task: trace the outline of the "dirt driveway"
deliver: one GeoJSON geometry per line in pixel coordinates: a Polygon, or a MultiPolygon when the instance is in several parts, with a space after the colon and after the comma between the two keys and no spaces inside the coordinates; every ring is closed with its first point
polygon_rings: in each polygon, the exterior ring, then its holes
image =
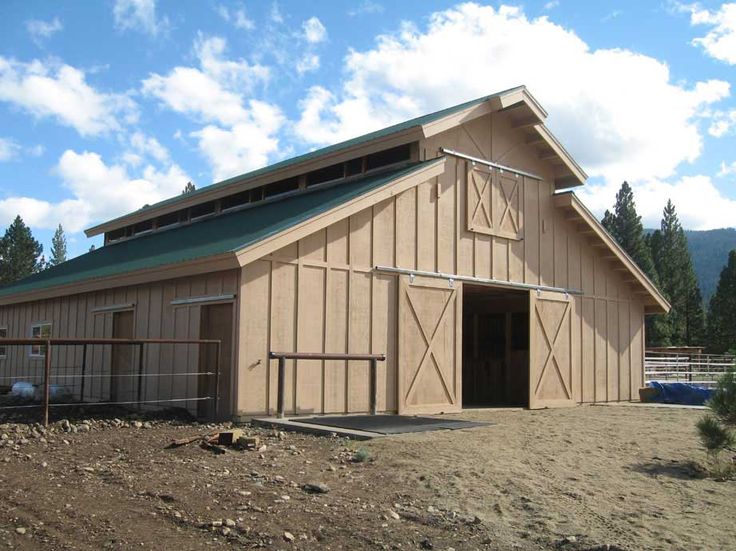
{"type": "Polygon", "coordinates": [[[0,549],[205,549],[225,547],[283,549],[736,549],[734,514],[736,483],[700,479],[689,461],[702,458],[692,426],[701,412],[661,408],[586,406],[564,410],[467,412],[461,416],[490,422],[481,428],[390,437],[365,443],[251,429],[265,447],[258,451],[231,451],[219,456],[194,444],[175,449],[163,449],[171,439],[214,431],[214,427],[173,422],[93,421],[85,426],[75,420],[67,433],[58,423],[46,435],[28,426],[0,425],[0,513],[0,549]],[[369,461],[353,462],[356,449],[366,448],[369,461]],[[320,494],[304,484],[322,485],[320,494]]]}

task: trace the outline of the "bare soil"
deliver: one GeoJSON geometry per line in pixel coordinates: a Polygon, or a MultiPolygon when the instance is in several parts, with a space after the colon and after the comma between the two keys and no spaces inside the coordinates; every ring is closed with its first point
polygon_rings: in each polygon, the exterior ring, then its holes
{"type": "Polygon", "coordinates": [[[403,435],[363,442],[250,428],[246,432],[259,436],[265,449],[214,454],[195,443],[175,449],[164,448],[174,438],[210,433],[219,427],[176,421],[93,420],[84,425],[75,419],[66,433],[59,422],[43,434],[37,425],[0,424],[0,508],[0,548],[45,550],[266,548],[279,549],[736,549],[736,482],[719,482],[703,477],[696,462],[704,460],[693,426],[701,411],[629,406],[583,406],[569,409],[536,411],[496,410],[466,412],[458,417],[491,422],[482,428],[403,435]],[[326,484],[327,494],[305,491],[304,484],[326,484]],[[363,447],[369,460],[355,463],[355,452],[363,447]]]}

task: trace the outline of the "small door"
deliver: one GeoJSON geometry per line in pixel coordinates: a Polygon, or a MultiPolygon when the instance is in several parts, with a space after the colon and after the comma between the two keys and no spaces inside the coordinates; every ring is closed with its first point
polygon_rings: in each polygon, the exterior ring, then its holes
{"type": "Polygon", "coordinates": [[[522,197],[524,182],[523,177],[479,164],[469,164],[467,176],[467,227],[468,231],[518,240],[523,239],[523,220],[522,197]]]}
{"type": "MultiPolygon", "coordinates": [[[[136,345],[112,345],[111,362],[110,401],[115,402],[130,402],[138,399],[137,394],[138,383],[135,370],[135,355],[136,345]]],[[[113,323],[112,338],[121,339],[134,339],[134,314],[132,310],[113,312],[112,317],[113,323]]]]}
{"type": "Polygon", "coordinates": [[[233,307],[232,303],[201,306],[200,338],[221,340],[219,377],[205,373],[215,373],[217,369],[217,358],[216,345],[201,345],[199,369],[199,397],[214,397],[216,393],[215,379],[219,379],[218,407],[216,413],[214,409],[214,400],[203,400],[198,402],[198,416],[207,419],[227,419],[233,416],[232,405],[232,382],[233,307]]]}
{"type": "Polygon", "coordinates": [[[534,409],[548,407],[569,406],[574,404],[572,346],[572,311],[573,303],[570,297],[563,293],[530,291],[530,347],[529,408],[534,409]]]}
{"type": "Polygon", "coordinates": [[[398,376],[398,413],[432,413],[461,411],[462,345],[462,302],[459,298],[461,286],[457,281],[451,285],[448,281],[426,278],[416,278],[412,281],[408,276],[401,276],[399,289],[398,376]]]}

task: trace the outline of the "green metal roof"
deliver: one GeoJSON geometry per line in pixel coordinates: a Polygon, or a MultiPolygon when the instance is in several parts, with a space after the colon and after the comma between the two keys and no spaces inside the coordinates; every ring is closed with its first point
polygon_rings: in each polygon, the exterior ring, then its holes
{"type": "Polygon", "coordinates": [[[181,201],[216,188],[225,187],[273,172],[294,165],[361,144],[415,127],[419,127],[478,104],[483,103],[494,98],[525,87],[519,86],[510,89],[472,100],[429,114],[425,115],[400,123],[354,138],[275,163],[271,165],[212,184],[183,195],[176,196],[142,208],[139,210],[108,221],[106,225],[126,218],[131,214],[135,214],[181,201]]]}
{"type": "Polygon", "coordinates": [[[408,175],[437,161],[433,159],[338,184],[306,191],[282,198],[254,205],[239,211],[218,215],[209,219],[107,245],[31,276],[13,284],[0,288],[0,297],[28,292],[146,269],[169,265],[240,250],[347,202],[400,177],[408,175]]]}

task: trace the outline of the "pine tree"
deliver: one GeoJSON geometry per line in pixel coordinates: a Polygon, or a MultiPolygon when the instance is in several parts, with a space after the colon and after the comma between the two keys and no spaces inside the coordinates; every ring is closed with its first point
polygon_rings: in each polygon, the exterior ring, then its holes
{"type": "Polygon", "coordinates": [[[707,323],[708,333],[708,351],[715,353],[736,352],[736,249],[729,253],[727,265],[722,270],[715,294],[711,297],[707,323]]]}
{"type": "Polygon", "coordinates": [[[703,345],[705,322],[701,296],[694,271],[685,235],[676,213],[674,205],[669,199],[664,210],[660,229],[655,231],[648,239],[656,271],[659,276],[660,289],[671,305],[671,311],[656,322],[651,324],[648,344],[663,346],[703,345]]]}
{"type": "Polygon", "coordinates": [[[613,213],[607,210],[601,223],[606,229],[649,278],[656,284],[658,278],[654,266],[650,249],[646,241],[641,218],[637,213],[632,189],[625,180],[617,194],[613,213]]]}
{"type": "Polygon", "coordinates": [[[9,226],[0,242],[0,283],[5,284],[11,283],[42,270],[44,262],[42,258],[43,246],[33,237],[30,229],[23,221],[19,215],[9,226]]]}
{"type": "Polygon", "coordinates": [[[67,244],[66,239],[62,225],[59,224],[52,239],[51,254],[51,258],[49,262],[49,266],[54,266],[66,261],[67,259],[67,244]]]}
{"type": "Polygon", "coordinates": [[[183,189],[182,194],[185,194],[190,193],[196,190],[196,187],[191,181],[187,183],[183,189]]]}

